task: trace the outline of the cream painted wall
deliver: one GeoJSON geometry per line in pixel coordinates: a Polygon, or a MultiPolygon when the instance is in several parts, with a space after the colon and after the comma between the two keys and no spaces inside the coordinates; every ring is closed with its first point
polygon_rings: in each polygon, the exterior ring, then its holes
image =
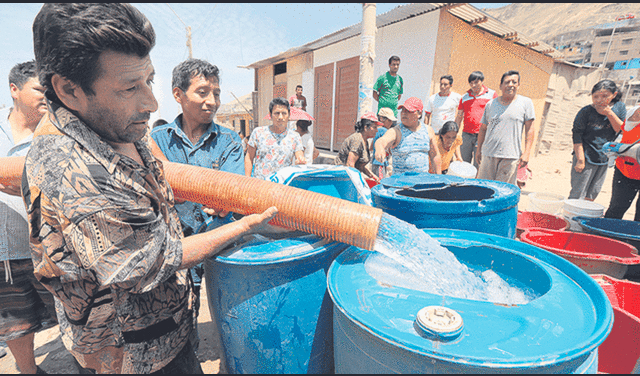
{"type": "MultiPolygon", "coordinates": [[[[439,11],[434,11],[418,16],[378,29],[376,40],[376,59],[374,63],[374,80],[389,70],[388,59],[393,55],[399,56],[401,60],[399,75],[403,78],[404,86],[404,92],[399,103],[403,102],[410,97],[416,97],[424,101],[429,90],[433,69],[439,21],[439,11]]],[[[377,111],[377,104],[375,100],[373,111],[377,111]]]]}
{"type": "Polygon", "coordinates": [[[258,113],[257,126],[263,126],[269,124],[269,122],[263,119],[268,113],[268,106],[272,98],[274,77],[273,76],[273,64],[265,67],[258,69],[258,113]]]}
{"type": "MultiPolygon", "coordinates": [[[[374,63],[374,82],[381,75],[388,71],[388,60],[390,56],[395,55],[401,57],[401,63],[399,73],[404,83],[404,92],[399,103],[410,97],[414,96],[424,100],[430,84],[433,68],[439,18],[439,11],[434,11],[378,29],[376,36],[376,57],[374,63]]],[[[313,66],[316,67],[350,58],[360,54],[360,35],[348,39],[314,51],[313,58],[313,66]]],[[[305,93],[314,93],[313,72],[309,88],[305,87],[305,93]]],[[[372,111],[377,111],[377,102],[374,101],[372,111]]]]}

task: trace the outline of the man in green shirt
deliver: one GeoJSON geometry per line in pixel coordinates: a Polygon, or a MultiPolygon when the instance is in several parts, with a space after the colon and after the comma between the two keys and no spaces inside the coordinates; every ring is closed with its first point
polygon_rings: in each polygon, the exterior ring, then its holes
{"type": "Polygon", "coordinates": [[[378,111],[382,108],[390,108],[397,118],[397,112],[398,102],[403,92],[403,79],[397,74],[400,64],[400,58],[394,55],[389,58],[389,71],[379,77],[376,81],[373,88],[373,97],[378,103],[378,111]]]}

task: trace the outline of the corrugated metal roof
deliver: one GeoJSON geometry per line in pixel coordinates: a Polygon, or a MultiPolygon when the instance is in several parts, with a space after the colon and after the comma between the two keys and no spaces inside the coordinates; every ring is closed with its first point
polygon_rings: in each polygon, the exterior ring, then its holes
{"type": "Polygon", "coordinates": [[[486,13],[467,3],[460,3],[452,6],[448,9],[449,13],[481,29],[504,39],[513,41],[515,43],[529,48],[538,52],[549,56],[555,59],[563,59],[565,55],[551,46],[541,41],[533,39],[521,33],[486,13]]]}
{"type": "MultiPolygon", "coordinates": [[[[507,40],[514,38],[513,42],[560,60],[565,55],[541,41],[534,40],[520,33],[484,12],[467,3],[413,3],[395,8],[376,17],[376,24],[378,28],[386,26],[445,7],[453,15],[481,29],[507,40]]],[[[294,56],[307,52],[316,50],[352,37],[359,35],[362,27],[360,23],[347,27],[301,46],[292,48],[275,56],[253,63],[247,66],[240,66],[240,68],[254,69],[274,64],[294,56]]]]}

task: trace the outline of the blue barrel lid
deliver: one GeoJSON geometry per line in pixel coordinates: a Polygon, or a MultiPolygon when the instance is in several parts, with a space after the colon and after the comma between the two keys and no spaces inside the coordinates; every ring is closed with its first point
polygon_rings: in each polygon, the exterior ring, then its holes
{"type": "Polygon", "coordinates": [[[420,211],[425,210],[426,213],[440,213],[444,214],[457,213],[484,213],[504,210],[517,205],[520,198],[520,190],[516,185],[490,180],[470,179],[453,176],[412,172],[407,172],[402,174],[389,177],[381,180],[381,183],[371,189],[372,196],[376,199],[393,200],[394,209],[401,210],[405,208],[410,211],[415,211],[416,205],[420,205],[420,211]],[[478,187],[478,190],[490,190],[494,193],[490,197],[478,200],[442,201],[430,199],[410,197],[398,194],[403,188],[407,187],[417,190],[440,189],[448,186],[469,187],[478,187]]]}
{"type": "Polygon", "coordinates": [[[328,272],[328,288],[336,308],[359,327],[383,341],[423,356],[451,362],[491,368],[527,368],[570,361],[591,352],[605,340],[613,325],[613,312],[610,302],[595,280],[571,263],[551,253],[525,243],[493,235],[460,230],[432,229],[424,231],[445,246],[453,246],[461,248],[478,247],[492,248],[526,258],[544,270],[550,281],[548,291],[525,305],[507,305],[442,296],[416,290],[380,283],[365,271],[365,260],[376,253],[353,247],[349,248],[336,258],[328,272]],[[421,333],[415,322],[417,313],[423,308],[431,305],[447,307],[459,313],[464,321],[464,328],[458,337],[450,341],[437,341],[421,333]]]}
{"type": "Polygon", "coordinates": [[[619,219],[594,217],[577,216],[572,219],[579,223],[581,227],[588,231],[606,236],[631,240],[640,241],[640,222],[619,219]]]}
{"type": "Polygon", "coordinates": [[[312,257],[321,252],[328,250],[332,250],[338,247],[347,247],[347,245],[340,243],[327,240],[314,235],[306,235],[297,237],[280,239],[274,239],[257,234],[245,236],[245,237],[233,247],[218,254],[214,259],[218,262],[231,264],[254,265],[262,265],[287,261],[295,259],[297,260],[312,257]]]}

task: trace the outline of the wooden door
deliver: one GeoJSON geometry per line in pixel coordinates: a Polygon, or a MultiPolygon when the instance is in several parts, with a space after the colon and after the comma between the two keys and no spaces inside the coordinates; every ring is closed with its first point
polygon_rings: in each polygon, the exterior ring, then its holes
{"type": "Polygon", "coordinates": [[[333,62],[325,65],[315,68],[314,72],[315,76],[314,81],[314,114],[315,120],[313,128],[314,130],[313,138],[316,148],[329,149],[331,144],[331,133],[333,114],[333,77],[334,71],[333,62]]]}
{"type": "Polygon", "coordinates": [[[336,107],[335,124],[333,150],[339,150],[344,140],[355,131],[354,126],[357,119],[358,108],[359,80],[359,56],[336,62],[336,107]]]}

